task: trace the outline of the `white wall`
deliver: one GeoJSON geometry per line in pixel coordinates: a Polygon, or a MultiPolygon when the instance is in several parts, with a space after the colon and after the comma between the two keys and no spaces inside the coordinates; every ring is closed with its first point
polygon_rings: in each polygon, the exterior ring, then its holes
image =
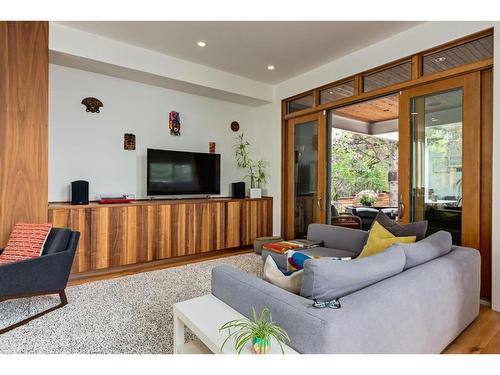
{"type": "MultiPolygon", "coordinates": [[[[368,47],[360,50],[281,83],[275,87],[275,100],[273,104],[274,134],[279,137],[277,129],[281,128],[281,100],[304,91],[341,79],[360,72],[436,46],[492,27],[495,29],[494,47],[495,55],[495,62],[500,61],[500,22],[467,22],[427,22],[368,47]]],[[[494,94],[493,179],[493,200],[492,269],[493,273],[492,292],[492,305],[495,310],[500,311],[500,231],[494,229],[500,227],[500,101],[494,98],[500,98],[500,67],[497,62],[494,67],[494,94]]],[[[274,152],[272,156],[273,163],[277,164],[281,158],[280,143],[277,138],[273,148],[274,152]]],[[[281,208],[281,198],[278,191],[275,195],[275,207],[281,208]]]]}
{"type": "Polygon", "coordinates": [[[187,94],[153,86],[50,64],[49,131],[49,201],[65,201],[69,199],[69,182],[81,178],[90,182],[90,198],[95,199],[98,194],[121,193],[133,193],[139,198],[146,198],[146,148],[153,148],[208,152],[208,141],[217,142],[217,152],[221,154],[221,195],[229,195],[229,184],[242,179],[245,173],[235,167],[232,146],[237,133],[231,132],[229,124],[236,119],[251,143],[257,145],[255,155],[260,156],[259,149],[266,149],[260,139],[262,133],[260,129],[269,127],[271,120],[265,117],[265,110],[258,108],[187,94]],[[168,126],[168,113],[172,110],[180,111],[181,125],[181,137],[170,136],[168,126]],[[88,96],[95,96],[103,102],[104,106],[99,114],[87,113],[80,100],[88,96]],[[136,137],[136,151],[123,150],[123,133],[134,133],[136,137]]]}

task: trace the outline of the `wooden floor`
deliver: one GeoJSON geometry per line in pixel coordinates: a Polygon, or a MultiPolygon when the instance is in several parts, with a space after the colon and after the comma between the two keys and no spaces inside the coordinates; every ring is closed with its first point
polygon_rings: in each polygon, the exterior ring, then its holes
{"type": "Polygon", "coordinates": [[[446,354],[500,354],[500,312],[493,311],[490,307],[481,306],[479,317],[452,343],[442,352],[446,354]]]}

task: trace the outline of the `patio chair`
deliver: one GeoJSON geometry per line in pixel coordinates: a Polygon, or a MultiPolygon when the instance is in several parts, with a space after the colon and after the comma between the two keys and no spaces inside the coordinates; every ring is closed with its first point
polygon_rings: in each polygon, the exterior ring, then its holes
{"type": "Polygon", "coordinates": [[[331,217],[330,224],[332,225],[349,228],[356,229],[362,229],[362,223],[361,218],[350,213],[339,213],[335,206],[331,204],[331,217]]]}

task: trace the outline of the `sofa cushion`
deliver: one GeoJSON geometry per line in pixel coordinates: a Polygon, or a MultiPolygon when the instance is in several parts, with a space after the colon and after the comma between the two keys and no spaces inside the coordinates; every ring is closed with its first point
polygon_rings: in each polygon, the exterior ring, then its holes
{"type": "Polygon", "coordinates": [[[410,243],[415,242],[416,238],[415,236],[397,237],[390,232],[377,222],[374,222],[368,238],[367,242],[358,258],[364,258],[362,257],[372,256],[383,251],[388,248],[392,245],[396,243],[410,243]]]}
{"type": "Polygon", "coordinates": [[[375,218],[371,228],[377,222],[394,235],[398,237],[411,236],[415,236],[417,241],[424,240],[428,225],[428,221],[423,221],[400,225],[394,220],[393,220],[384,213],[380,211],[375,218]]]}
{"type": "Polygon", "coordinates": [[[368,232],[360,230],[347,228],[324,224],[313,223],[308,226],[307,239],[313,241],[323,241],[323,247],[328,248],[351,251],[359,254],[365,243],[368,236],[368,232]]]}
{"type": "Polygon", "coordinates": [[[350,294],[401,272],[405,265],[405,254],[401,248],[393,246],[383,252],[373,256],[364,258],[344,261],[340,260],[322,259],[312,259],[305,262],[303,283],[300,294],[306,298],[322,301],[329,301],[350,294]]]}
{"type": "Polygon", "coordinates": [[[406,258],[406,263],[404,269],[408,269],[427,262],[450,252],[452,248],[452,237],[450,233],[445,231],[439,231],[422,240],[412,244],[400,244],[394,245],[400,247],[404,251],[406,258]]]}
{"type": "Polygon", "coordinates": [[[271,256],[267,257],[264,265],[263,278],[265,280],[276,286],[295,294],[299,293],[302,285],[303,277],[303,270],[292,272],[286,275],[280,270],[271,256]]]}
{"type": "Polygon", "coordinates": [[[50,233],[45,244],[44,249],[42,254],[45,255],[56,253],[67,249],[71,233],[71,230],[66,228],[53,228],[50,233]]]}

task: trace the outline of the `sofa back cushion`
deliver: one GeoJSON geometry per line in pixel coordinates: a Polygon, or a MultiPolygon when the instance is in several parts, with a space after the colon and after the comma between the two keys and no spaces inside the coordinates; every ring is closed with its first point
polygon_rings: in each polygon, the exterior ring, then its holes
{"type": "Polygon", "coordinates": [[[452,248],[452,237],[450,233],[445,231],[439,231],[426,238],[413,244],[401,244],[393,245],[399,247],[404,251],[406,258],[406,263],[404,269],[408,269],[419,265],[444,255],[450,252],[452,248]]]}
{"type": "Polygon", "coordinates": [[[356,255],[360,253],[368,237],[368,232],[360,230],[353,229],[324,224],[314,224],[309,224],[308,228],[307,239],[313,241],[323,241],[323,247],[350,251],[354,252],[356,255]]]}
{"type": "Polygon", "coordinates": [[[45,255],[57,253],[63,251],[67,249],[71,233],[71,230],[66,228],[53,228],[50,233],[45,244],[44,249],[42,255],[45,255]]]}
{"type": "Polygon", "coordinates": [[[351,260],[312,259],[305,262],[304,271],[304,276],[300,294],[306,298],[313,299],[326,302],[347,295],[392,276],[402,272],[405,265],[405,253],[399,248],[392,246],[383,252],[376,255],[364,258],[351,260]]]}

